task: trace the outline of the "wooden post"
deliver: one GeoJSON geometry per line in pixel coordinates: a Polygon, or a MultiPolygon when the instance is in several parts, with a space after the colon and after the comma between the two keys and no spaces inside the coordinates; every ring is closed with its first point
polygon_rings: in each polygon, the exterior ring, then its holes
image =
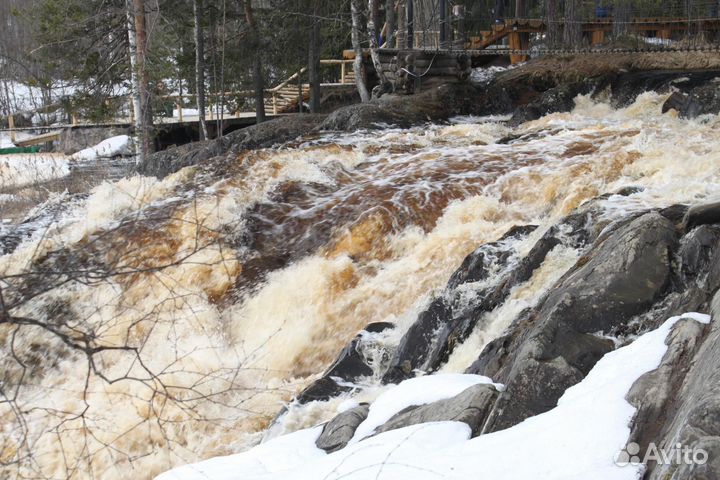
{"type": "Polygon", "coordinates": [[[72,125],[77,125],[78,123],[78,122],[77,118],[75,114],[73,114],[72,113],[71,118],[72,125]]]}
{"type": "Polygon", "coordinates": [[[179,122],[183,123],[183,103],[181,98],[179,97],[177,101],[176,100],[176,105],[178,109],[178,116],[179,122]]]}
{"type": "MultiPolygon", "coordinates": [[[[511,50],[521,50],[525,51],[528,50],[529,45],[529,41],[526,36],[519,32],[514,31],[509,34],[509,46],[511,50]]],[[[511,63],[513,64],[522,62],[527,61],[527,54],[510,54],[511,63]]]]}
{"type": "Polygon", "coordinates": [[[344,60],[342,60],[341,63],[341,76],[340,83],[343,84],[345,83],[346,69],[346,64],[344,60]]]}
{"type": "Polygon", "coordinates": [[[273,114],[276,115],[277,115],[278,111],[277,110],[277,95],[274,91],[273,93],[272,99],[273,107],[273,114]]]}
{"type": "Polygon", "coordinates": [[[10,131],[10,136],[11,142],[15,143],[16,139],[16,134],[14,130],[15,126],[14,125],[14,117],[11,113],[8,117],[8,124],[10,131]]]}
{"type": "Polygon", "coordinates": [[[599,46],[603,44],[604,42],[604,30],[593,30],[592,33],[592,45],[595,46],[599,46]]]}

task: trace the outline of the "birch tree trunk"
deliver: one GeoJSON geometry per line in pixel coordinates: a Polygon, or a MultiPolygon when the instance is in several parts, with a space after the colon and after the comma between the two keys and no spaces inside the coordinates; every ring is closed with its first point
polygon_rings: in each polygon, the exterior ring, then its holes
{"type": "Polygon", "coordinates": [[[152,116],[151,99],[149,84],[149,79],[146,62],[147,50],[147,39],[145,13],[145,0],[132,0],[132,11],[134,22],[135,58],[137,81],[137,95],[139,108],[136,117],[136,133],[139,138],[138,147],[139,155],[139,159],[142,163],[152,151],[152,143],[151,132],[153,120],[152,116]]]}
{"type": "Polygon", "coordinates": [[[350,0],[352,25],[351,40],[355,54],[354,65],[354,75],[357,88],[362,102],[367,102],[371,99],[368,91],[365,78],[365,74],[363,66],[363,54],[361,44],[361,35],[362,13],[361,0],[350,0]]]}
{"type": "Polygon", "coordinates": [[[127,34],[128,32],[128,52],[130,60],[131,72],[131,99],[133,120],[135,128],[135,143],[140,162],[145,159],[141,150],[141,140],[140,135],[142,131],[142,119],[140,87],[137,63],[137,51],[134,21],[134,8],[130,0],[126,0],[127,34]]]}
{"type": "Polygon", "coordinates": [[[256,117],[256,123],[261,123],[265,121],[264,88],[264,78],[262,68],[262,51],[260,44],[260,38],[257,26],[252,9],[251,0],[244,0],[244,11],[250,34],[250,47],[253,51],[253,70],[255,97],[256,117]]]}
{"type": "Polygon", "coordinates": [[[202,0],[193,0],[194,26],[195,48],[196,57],[195,62],[196,98],[196,104],[198,112],[199,130],[200,141],[208,139],[208,135],[205,117],[206,104],[205,93],[205,62],[204,39],[201,21],[201,13],[203,9],[202,0]]]}

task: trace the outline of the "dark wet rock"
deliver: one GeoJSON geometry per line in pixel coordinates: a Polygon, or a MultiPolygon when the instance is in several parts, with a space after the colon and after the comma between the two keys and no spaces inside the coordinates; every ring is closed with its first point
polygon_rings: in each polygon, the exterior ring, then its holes
{"type": "Polygon", "coordinates": [[[720,202],[691,206],[684,219],[684,226],[688,231],[699,225],[720,223],[720,202]]]}
{"type": "Polygon", "coordinates": [[[345,447],[352,438],[358,426],[367,418],[369,411],[369,407],[366,403],[348,410],[339,414],[324,426],[322,432],[315,442],[317,447],[329,453],[339,450],[345,447]]]}
{"type": "Polygon", "coordinates": [[[392,360],[389,368],[383,378],[383,383],[396,383],[413,376],[415,370],[424,368],[429,364],[435,364],[437,353],[442,351],[444,345],[449,339],[450,330],[447,326],[452,317],[452,308],[443,297],[433,300],[429,307],[420,314],[418,318],[403,336],[392,360]]]}
{"type": "Polygon", "coordinates": [[[468,388],[454,397],[419,406],[412,406],[405,409],[395,415],[384,424],[376,429],[377,434],[388,431],[422,423],[445,421],[454,421],[466,423],[471,428],[473,437],[479,433],[480,428],[491,409],[497,397],[498,392],[493,385],[479,384],[468,388]]]}
{"type": "Polygon", "coordinates": [[[670,103],[667,108],[681,107],[680,114],[684,116],[694,109],[690,104],[695,102],[690,98],[696,95],[700,96],[700,91],[711,90],[715,79],[719,72],[711,70],[700,71],[676,70],[646,70],[620,73],[609,83],[611,90],[612,100],[615,106],[622,107],[629,105],[641,94],[645,92],[653,92],[664,93],[671,92],[678,93],[670,103]]]}
{"type": "Polygon", "coordinates": [[[543,262],[550,251],[565,239],[572,242],[575,247],[585,244],[590,238],[588,214],[581,213],[566,217],[557,225],[548,230],[525,257],[518,258],[513,250],[502,243],[510,238],[522,238],[535,229],[528,228],[515,229],[512,236],[505,235],[501,240],[481,246],[468,256],[460,267],[451,277],[444,295],[434,300],[428,309],[421,313],[402,338],[383,380],[387,383],[394,383],[410,377],[416,369],[425,372],[433,371],[446,361],[456,345],[465,340],[470,334],[484,314],[499,306],[508,296],[513,287],[530,279],[533,273],[543,262]],[[497,281],[475,293],[471,305],[466,306],[461,292],[452,292],[464,283],[485,280],[492,274],[498,277],[497,281]]]}
{"type": "Polygon", "coordinates": [[[330,114],[320,127],[321,130],[349,131],[360,129],[374,129],[389,124],[405,127],[430,121],[440,121],[445,120],[454,115],[477,113],[482,106],[482,102],[478,102],[479,92],[473,85],[457,83],[459,84],[444,84],[416,95],[385,95],[370,102],[343,107],[330,114]]]}
{"type": "Polygon", "coordinates": [[[293,140],[298,137],[310,133],[325,119],[327,115],[317,114],[304,114],[302,115],[291,115],[275,119],[232,132],[220,138],[202,142],[196,142],[164,150],[150,155],[146,161],[137,166],[138,173],[156,176],[160,178],[175,172],[187,166],[195,165],[215,157],[250,149],[267,148],[277,144],[293,140]]]}
{"type": "Polygon", "coordinates": [[[669,110],[674,109],[679,113],[684,111],[687,107],[690,100],[688,95],[680,92],[673,92],[663,104],[661,112],[666,114],[669,110]]]}
{"type": "Polygon", "coordinates": [[[686,279],[692,279],[700,275],[707,275],[709,267],[718,259],[720,247],[720,226],[701,225],[693,230],[682,239],[678,254],[680,258],[680,270],[686,279]]]}
{"type": "Polygon", "coordinates": [[[521,106],[517,108],[509,122],[509,126],[516,126],[528,121],[535,120],[551,113],[564,112],[571,111],[575,105],[575,97],[580,94],[586,94],[593,85],[589,82],[563,84],[548,90],[540,94],[539,97],[527,105],[521,106]]]}
{"type": "Polygon", "coordinates": [[[614,193],[615,195],[624,196],[629,196],[634,194],[643,192],[646,188],[639,186],[630,186],[622,188],[614,193]]]}
{"type": "Polygon", "coordinates": [[[535,312],[525,315],[526,321],[515,324],[513,331],[500,341],[487,346],[470,372],[491,375],[495,381],[507,384],[507,391],[503,393],[484,428],[485,431],[495,431],[510,427],[529,417],[553,408],[560,395],[569,387],[581,380],[604,354],[613,349],[613,343],[595,334],[599,332],[607,332],[646,310],[666,291],[671,275],[671,254],[677,247],[677,235],[671,222],[654,212],[643,215],[617,228],[613,233],[598,239],[589,253],[580,259],[574,268],[554,286],[535,312]],[[485,372],[480,369],[491,367],[495,371],[485,372]]]}
{"type": "Polygon", "coordinates": [[[361,345],[367,333],[378,333],[388,329],[394,328],[394,324],[390,322],[376,322],[370,324],[351,341],[341,352],[338,357],[328,370],[324,374],[325,377],[338,377],[350,382],[355,381],[362,377],[372,376],[373,370],[368,364],[362,353],[361,345]]]}
{"type": "Polygon", "coordinates": [[[677,204],[664,208],[659,211],[660,214],[671,221],[676,225],[681,225],[689,208],[687,205],[681,204],[677,204]]]}
{"type": "Polygon", "coordinates": [[[314,401],[323,401],[337,396],[342,393],[346,393],[352,391],[353,387],[338,384],[334,379],[327,377],[321,377],[305,389],[296,397],[296,401],[301,404],[308,403],[314,401]]]}
{"type": "Polygon", "coordinates": [[[373,375],[374,371],[363,354],[362,349],[362,344],[367,341],[367,334],[380,333],[396,326],[390,322],[374,322],[369,324],[345,346],[331,366],[324,372],[322,377],[314,382],[296,397],[296,402],[303,403],[318,400],[326,400],[345,392],[351,391],[354,387],[346,386],[365,377],[373,375]]]}

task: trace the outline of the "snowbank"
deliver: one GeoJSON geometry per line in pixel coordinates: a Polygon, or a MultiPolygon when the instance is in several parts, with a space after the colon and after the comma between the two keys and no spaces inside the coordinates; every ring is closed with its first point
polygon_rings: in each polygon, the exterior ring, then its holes
{"type": "Polygon", "coordinates": [[[124,155],[130,155],[133,153],[129,135],[121,135],[106,139],[96,145],[77,152],[70,157],[77,161],[88,161],[95,160],[99,158],[106,158],[124,155]]]}
{"type": "Polygon", "coordinates": [[[63,177],[69,174],[69,168],[68,157],[62,154],[41,153],[43,154],[18,154],[0,155],[0,189],[28,185],[53,179],[63,177]]]}
{"type": "MultiPolygon", "coordinates": [[[[665,340],[672,327],[681,317],[673,317],[656,330],[641,336],[631,344],[605,355],[582,382],[567,390],[553,410],[531,418],[509,429],[468,440],[471,431],[467,425],[455,422],[427,423],[387,432],[349,445],[343,449],[328,455],[315,447],[314,442],[321,431],[320,427],[304,430],[272,440],[241,454],[211,459],[197,464],[180,467],[160,475],[157,480],[242,479],[384,479],[491,478],[495,480],[514,480],[520,478],[548,479],[635,480],[643,474],[643,465],[616,466],[614,462],[616,455],[626,444],[630,431],[629,424],[636,410],[624,399],[632,384],[643,374],[658,367],[667,349],[665,340]]],[[[453,380],[440,375],[424,377],[409,387],[404,382],[380,396],[373,404],[383,417],[401,406],[427,402],[439,386],[454,388],[478,383],[476,376],[455,375],[453,380]]],[[[703,323],[711,321],[707,315],[693,314],[684,315],[703,323]]]]}

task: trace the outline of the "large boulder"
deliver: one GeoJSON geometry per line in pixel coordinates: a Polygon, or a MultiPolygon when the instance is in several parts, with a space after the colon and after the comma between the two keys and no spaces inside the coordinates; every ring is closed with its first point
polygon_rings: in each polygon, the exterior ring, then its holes
{"type": "Polygon", "coordinates": [[[478,101],[482,96],[480,91],[471,85],[460,83],[454,84],[441,84],[437,88],[429,89],[417,95],[385,95],[370,102],[343,107],[330,114],[320,127],[324,130],[337,130],[351,131],[359,129],[372,129],[381,128],[385,123],[405,127],[431,121],[440,121],[445,120],[454,115],[477,113],[483,109],[484,105],[482,101],[478,101]]]}
{"type": "Polygon", "coordinates": [[[659,448],[669,452],[678,444],[693,450],[703,449],[707,454],[706,463],[682,463],[658,464],[651,461],[645,478],[653,480],[715,479],[720,477],[720,325],[717,321],[720,315],[720,294],[715,294],[710,311],[714,319],[709,325],[702,325],[695,322],[681,320],[668,340],[669,348],[659,368],[643,376],[636,382],[628,396],[629,401],[638,408],[631,435],[629,440],[639,444],[643,453],[652,441],[659,448]]]}
{"type": "Polygon", "coordinates": [[[194,142],[154,153],[136,167],[138,173],[156,176],[161,178],[177,171],[187,166],[199,164],[212,158],[229,154],[234,154],[244,150],[264,148],[293,140],[298,137],[310,133],[327,117],[322,114],[302,114],[285,116],[232,132],[222,137],[212,140],[200,142],[194,142]]]}
{"type": "Polygon", "coordinates": [[[589,253],[581,258],[574,268],[554,286],[535,312],[525,314],[523,321],[517,322],[509,334],[489,344],[469,372],[487,375],[507,385],[507,391],[503,393],[484,427],[484,431],[495,431],[510,427],[529,417],[551,409],[565,390],[582,379],[602,356],[614,348],[613,343],[598,334],[611,332],[651,306],[666,292],[671,275],[671,257],[677,246],[677,235],[672,222],[655,212],[650,212],[618,226],[610,233],[599,238],[589,253]]]}
{"type": "Polygon", "coordinates": [[[480,433],[480,428],[491,409],[499,393],[493,385],[485,384],[478,384],[468,388],[454,397],[419,406],[411,406],[399,412],[375,430],[376,434],[413,425],[430,422],[451,421],[463,422],[470,426],[473,436],[480,433]]]}
{"type": "Polygon", "coordinates": [[[369,407],[366,403],[345,411],[339,414],[324,426],[322,431],[315,443],[317,447],[329,453],[339,450],[345,447],[352,438],[359,425],[367,418],[369,411],[369,407]]]}
{"type": "Polygon", "coordinates": [[[563,242],[575,248],[583,246],[592,238],[590,213],[582,212],[567,217],[548,230],[525,256],[520,258],[507,241],[524,238],[534,230],[535,226],[514,227],[496,242],[483,245],[467,256],[460,267],[451,277],[444,293],[436,299],[418,317],[402,338],[383,379],[387,383],[394,383],[413,376],[415,371],[432,372],[448,359],[455,346],[467,338],[484,315],[502,304],[515,286],[529,280],[536,269],[540,267],[551,250],[563,242]],[[477,291],[471,304],[467,305],[465,293],[457,288],[464,284],[482,281],[486,284],[477,291]]]}

